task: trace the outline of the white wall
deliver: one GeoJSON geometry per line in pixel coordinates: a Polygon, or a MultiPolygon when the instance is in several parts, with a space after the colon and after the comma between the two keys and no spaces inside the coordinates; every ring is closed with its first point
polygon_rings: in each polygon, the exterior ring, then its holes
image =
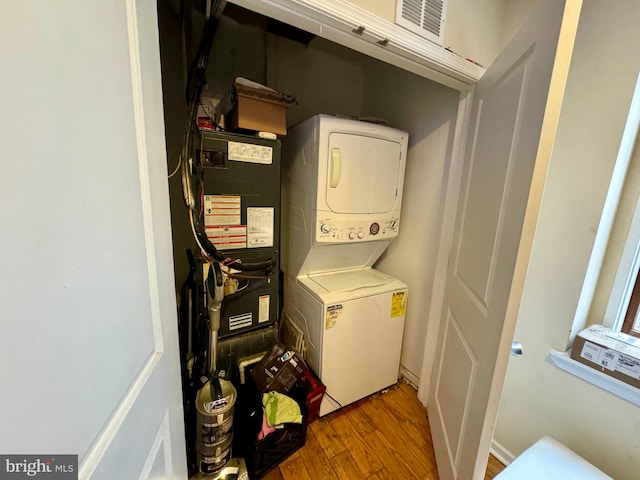
{"type": "Polygon", "coordinates": [[[640,65],[637,47],[640,43],[640,30],[636,27],[640,14],[640,4],[633,0],[607,2],[585,0],[558,132],[543,201],[515,336],[524,346],[524,357],[510,359],[494,441],[510,454],[517,455],[543,435],[550,434],[618,480],[635,479],[640,468],[640,415],[637,407],[554,367],[548,359],[550,349],[565,349],[610,177],[640,65]]]}
{"type": "MultiPolygon", "coordinates": [[[[505,13],[505,0],[448,0],[444,29],[444,42],[443,47],[448,47],[463,58],[470,58],[486,67],[491,64],[503,46],[502,26],[505,13]]],[[[396,0],[349,0],[348,1],[390,22],[395,23],[396,0]]]]}
{"type": "Polygon", "coordinates": [[[348,2],[358,6],[363,9],[368,11],[381,18],[393,23],[394,22],[396,6],[396,0],[347,0],[348,2]]]}
{"type": "Polygon", "coordinates": [[[288,110],[287,120],[289,126],[318,113],[379,117],[386,120],[389,126],[409,131],[409,148],[404,190],[402,219],[399,237],[393,242],[377,266],[383,271],[399,278],[409,285],[409,296],[401,361],[402,366],[413,382],[418,380],[422,361],[428,309],[433,280],[441,212],[443,171],[451,149],[453,127],[457,110],[458,93],[425,79],[318,38],[307,47],[281,37],[269,36],[268,57],[268,84],[297,97],[299,105],[288,110]]]}
{"type": "Polygon", "coordinates": [[[504,14],[501,29],[501,44],[505,47],[511,39],[520,28],[525,19],[530,15],[541,0],[504,0],[504,14]]]}
{"type": "Polygon", "coordinates": [[[477,0],[473,1],[463,0],[449,0],[444,33],[444,45],[465,58],[469,58],[488,68],[502,49],[502,27],[504,15],[504,8],[505,0],[477,0]]]}
{"type": "Polygon", "coordinates": [[[401,360],[403,372],[413,383],[418,381],[422,365],[429,308],[434,277],[442,209],[443,182],[445,166],[450,158],[459,93],[411,74],[378,62],[373,62],[366,70],[363,106],[364,114],[387,119],[389,125],[409,131],[409,144],[403,198],[400,236],[393,242],[375,267],[402,280],[409,286],[409,293],[401,360]]]}

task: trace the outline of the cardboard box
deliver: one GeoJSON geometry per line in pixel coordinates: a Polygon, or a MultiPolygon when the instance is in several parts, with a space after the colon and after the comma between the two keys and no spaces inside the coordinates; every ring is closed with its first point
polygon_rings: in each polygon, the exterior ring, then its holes
{"type": "Polygon", "coordinates": [[[578,334],[575,339],[571,354],[571,358],[640,389],[640,339],[599,325],[592,325],[578,334]]]}
{"type": "Polygon", "coordinates": [[[287,131],[286,124],[286,110],[283,106],[244,96],[238,95],[236,103],[228,114],[226,118],[225,128],[230,131],[243,130],[264,131],[282,135],[286,135],[287,131]]]}
{"type": "Polygon", "coordinates": [[[248,80],[238,77],[235,81],[229,93],[225,103],[228,107],[225,122],[225,128],[229,131],[240,130],[263,131],[282,135],[286,135],[286,108],[297,103],[293,97],[248,80]]]}
{"type": "Polygon", "coordinates": [[[288,348],[283,344],[278,342],[270,349],[251,371],[251,376],[260,393],[270,390],[285,394],[289,392],[298,382],[308,368],[303,360],[298,356],[296,352],[288,348]]]}

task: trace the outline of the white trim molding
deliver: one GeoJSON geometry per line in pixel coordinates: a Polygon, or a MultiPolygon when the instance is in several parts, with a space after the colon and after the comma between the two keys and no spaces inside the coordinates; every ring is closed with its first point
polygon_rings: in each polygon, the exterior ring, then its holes
{"type": "Polygon", "coordinates": [[[397,25],[376,16],[371,13],[348,2],[337,0],[230,0],[230,2],[335,42],[398,67],[460,91],[469,91],[484,73],[485,69],[397,25]]]}
{"type": "Polygon", "coordinates": [[[152,324],[156,351],[164,352],[159,286],[156,259],[152,204],[151,183],[149,176],[149,158],[147,144],[144,98],[142,83],[142,69],[140,61],[140,44],[136,0],[126,0],[128,34],[131,69],[131,76],[134,118],[135,123],[142,210],[146,249],[152,324]]]}
{"type": "Polygon", "coordinates": [[[420,383],[420,379],[412,372],[402,365],[400,365],[400,377],[404,379],[417,390],[420,383]]]}
{"type": "Polygon", "coordinates": [[[517,457],[505,448],[493,438],[492,442],[491,449],[491,454],[502,463],[507,466],[517,457]]]}
{"type": "Polygon", "coordinates": [[[640,407],[640,389],[625,383],[619,380],[572,359],[568,352],[564,352],[552,350],[549,355],[551,360],[557,367],[570,373],[609,392],[634,404],[640,407]]]}

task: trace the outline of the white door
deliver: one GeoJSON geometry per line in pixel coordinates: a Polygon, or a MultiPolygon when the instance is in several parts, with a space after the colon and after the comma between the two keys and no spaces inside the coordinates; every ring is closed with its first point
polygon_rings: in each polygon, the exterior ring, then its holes
{"type": "Polygon", "coordinates": [[[0,179],[0,273],[0,396],[0,454],[41,455],[44,461],[61,454],[79,455],[79,477],[96,479],[187,478],[177,333],[159,55],[156,0],[94,0],[87,2],[25,0],[5,3],[0,18],[0,85],[0,133],[3,163],[0,179]]]}
{"type": "Polygon", "coordinates": [[[541,195],[552,146],[581,4],[576,0],[553,0],[542,5],[478,83],[473,95],[468,133],[464,151],[462,179],[448,269],[432,379],[428,402],[428,409],[439,471],[441,479],[483,479],[487,461],[507,362],[526,272],[541,195]]]}

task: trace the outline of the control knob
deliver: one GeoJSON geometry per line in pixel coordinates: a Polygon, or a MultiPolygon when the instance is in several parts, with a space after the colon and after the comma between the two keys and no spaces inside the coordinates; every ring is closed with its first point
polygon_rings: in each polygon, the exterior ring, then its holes
{"type": "Polygon", "coordinates": [[[361,232],[358,232],[357,236],[360,240],[361,239],[364,237],[364,234],[361,232]]]}
{"type": "Polygon", "coordinates": [[[355,232],[351,231],[353,232],[349,232],[348,237],[349,235],[349,239],[353,240],[354,238],[355,240],[356,236],[355,232]]]}
{"type": "Polygon", "coordinates": [[[391,230],[396,230],[397,226],[397,222],[396,220],[392,220],[389,222],[389,226],[391,230]]]}
{"type": "Polygon", "coordinates": [[[331,226],[328,224],[321,224],[320,229],[321,232],[325,234],[326,234],[330,233],[331,229],[331,226]]]}

